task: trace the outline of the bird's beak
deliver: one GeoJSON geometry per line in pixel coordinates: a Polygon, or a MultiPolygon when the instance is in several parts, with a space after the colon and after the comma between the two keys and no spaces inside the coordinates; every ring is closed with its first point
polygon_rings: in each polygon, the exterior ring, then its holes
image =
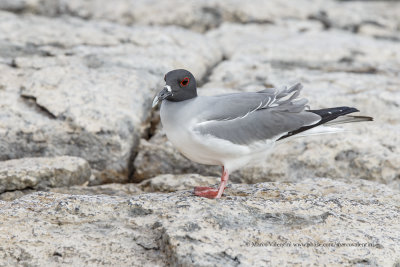
{"type": "Polygon", "coordinates": [[[157,94],[153,100],[152,106],[153,108],[160,102],[166,98],[172,95],[172,91],[170,86],[169,85],[165,85],[163,89],[157,94]]]}

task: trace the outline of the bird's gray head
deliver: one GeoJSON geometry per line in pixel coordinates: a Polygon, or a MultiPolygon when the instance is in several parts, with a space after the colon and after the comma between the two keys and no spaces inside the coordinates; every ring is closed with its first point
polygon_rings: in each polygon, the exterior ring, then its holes
{"type": "Polygon", "coordinates": [[[196,81],[194,77],[189,71],[182,69],[177,69],[171,71],[167,73],[164,77],[166,84],[159,94],[154,98],[153,103],[153,107],[155,106],[164,99],[170,101],[177,102],[186,100],[191,99],[197,96],[196,81]]]}

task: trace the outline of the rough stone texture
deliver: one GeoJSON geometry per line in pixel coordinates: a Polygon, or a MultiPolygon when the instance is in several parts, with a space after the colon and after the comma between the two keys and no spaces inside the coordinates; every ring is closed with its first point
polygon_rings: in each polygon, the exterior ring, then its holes
{"type": "Polygon", "coordinates": [[[92,184],[114,181],[127,181],[131,171],[129,164],[141,136],[146,134],[152,99],[157,89],[161,87],[163,74],[170,69],[188,66],[201,78],[208,68],[220,60],[221,54],[217,46],[205,37],[192,32],[174,27],[135,27],[131,28],[107,22],[90,22],[68,17],[54,19],[32,16],[17,16],[10,13],[0,12],[0,48],[4,46],[4,50],[0,49],[0,61],[8,65],[1,64],[0,91],[1,123],[0,160],[31,156],[44,156],[69,155],[82,157],[89,161],[96,177],[92,184]]]}
{"type": "Polygon", "coordinates": [[[50,193],[35,193],[12,202],[0,202],[1,231],[0,236],[1,250],[0,265],[69,265],[162,266],[170,264],[180,266],[241,265],[245,266],[284,265],[359,265],[394,266],[400,262],[399,192],[381,184],[362,180],[345,182],[326,179],[308,179],[300,183],[280,183],[249,185],[235,185],[227,189],[226,196],[219,200],[212,200],[196,197],[187,191],[165,194],[145,194],[129,198],[102,196],[75,196],[50,193]]]}
{"type": "Polygon", "coordinates": [[[64,187],[54,188],[50,189],[50,192],[78,195],[99,195],[122,196],[129,196],[138,194],[143,193],[137,184],[127,183],[129,184],[119,184],[115,183],[113,184],[109,184],[94,186],[78,186],[64,187]]]}
{"type": "Polygon", "coordinates": [[[57,187],[75,185],[80,185],[88,182],[91,175],[91,170],[87,161],[83,159],[74,157],[62,156],[63,157],[47,158],[28,158],[4,161],[0,161],[0,193],[7,191],[26,189],[42,189],[50,187],[57,187]]]}
{"type": "MultiPolygon", "coordinates": [[[[79,195],[103,195],[118,196],[122,196],[126,197],[143,193],[143,191],[139,188],[137,184],[131,184],[133,183],[125,184],[109,184],[93,186],[81,185],[65,187],[47,188],[43,188],[39,189],[40,191],[49,192],[68,194],[79,195]]],[[[0,200],[7,201],[11,201],[32,193],[36,192],[36,190],[28,189],[23,190],[19,190],[7,192],[0,194],[0,200]]],[[[153,179],[149,179],[151,180],[148,180],[149,182],[153,179]]],[[[158,188],[157,186],[153,188],[158,188]]]]}
{"type": "MultiPolygon", "coordinates": [[[[267,1],[211,0],[198,1],[122,0],[0,0],[0,155],[0,160],[33,157],[77,156],[88,160],[93,174],[85,162],[86,178],[57,180],[57,168],[51,166],[34,179],[24,175],[10,181],[0,196],[0,209],[0,266],[110,266],[155,266],[176,265],[185,266],[346,265],[396,266],[400,264],[399,209],[400,167],[400,118],[398,114],[400,103],[400,1],[363,1],[299,0],[295,4],[278,0],[267,1]],[[280,181],[272,184],[230,185],[221,201],[194,197],[192,187],[199,185],[215,185],[219,182],[220,168],[195,164],[181,156],[166,139],[150,106],[153,95],[163,84],[162,75],[173,68],[187,68],[196,75],[201,95],[258,90],[301,82],[305,88],[304,93],[313,109],[341,105],[354,106],[375,118],[374,122],[344,127],[350,131],[341,134],[301,138],[279,144],[266,161],[233,173],[230,181],[250,183],[280,181]],[[370,243],[372,247],[347,247],[339,244],[370,243]],[[130,177],[140,184],[115,184],[127,181],[130,177]],[[304,179],[322,176],[334,179],[304,179]],[[168,194],[164,193],[183,189],[187,191],[168,194]],[[48,188],[56,180],[58,188],[48,188]],[[37,190],[51,191],[46,193],[33,193],[37,190]]],[[[6,169],[13,173],[26,163],[6,169]]]]}
{"type": "Polygon", "coordinates": [[[247,1],[231,0],[227,1],[211,0],[200,1],[190,0],[155,1],[141,0],[136,1],[124,0],[113,1],[97,0],[82,1],[78,0],[61,0],[57,1],[47,0],[36,0],[24,1],[20,0],[6,1],[2,0],[0,4],[0,9],[8,10],[16,12],[30,12],[50,16],[65,14],[85,19],[106,20],[128,25],[136,24],[153,25],[177,25],[199,31],[209,30],[219,26],[224,22],[267,24],[286,19],[307,20],[317,20],[325,29],[338,28],[362,34],[372,35],[378,38],[400,39],[400,20],[398,15],[400,11],[400,4],[395,1],[346,1],[322,0],[305,0],[297,1],[295,5],[280,0],[265,1],[261,0],[247,1]],[[174,12],[166,12],[172,8],[174,12]]]}
{"type": "Polygon", "coordinates": [[[282,17],[306,18],[310,14],[317,12],[322,1],[316,1],[302,0],[296,5],[291,5],[278,0],[270,1],[257,0],[252,2],[246,2],[235,0],[221,2],[216,0],[197,1],[193,0],[188,1],[176,0],[167,2],[163,1],[150,1],[142,0],[136,1],[122,0],[110,2],[105,0],[92,0],[88,1],[70,0],[53,1],[49,0],[33,0],[29,2],[19,1],[12,3],[7,1],[0,6],[2,9],[17,11],[25,11],[45,15],[52,16],[56,14],[66,14],[86,19],[96,19],[114,21],[122,24],[169,25],[177,25],[199,31],[203,31],[212,28],[217,27],[224,21],[232,21],[244,23],[270,23],[275,19],[282,17]],[[173,12],[165,12],[173,7],[173,12]]]}
{"type": "Polygon", "coordinates": [[[152,212],[141,207],[127,199],[105,196],[75,196],[40,192],[25,197],[14,202],[1,202],[1,210],[5,212],[1,225],[4,231],[0,235],[2,246],[1,252],[1,265],[14,265],[44,266],[55,265],[61,266],[74,265],[97,266],[101,265],[134,266],[142,266],[147,263],[157,266],[163,266],[165,262],[165,256],[157,250],[158,231],[151,227],[156,221],[148,225],[143,222],[146,218],[145,214],[152,212]],[[16,225],[22,229],[17,230],[16,225]]]}
{"type": "MultiPolygon", "coordinates": [[[[400,4],[396,2],[375,2],[302,0],[294,6],[280,1],[183,1],[134,1],[122,0],[110,2],[102,0],[68,1],[31,0],[27,1],[0,1],[0,9],[15,12],[0,12],[0,89],[1,123],[0,160],[28,156],[70,155],[82,157],[89,161],[96,179],[90,181],[92,185],[107,182],[126,181],[135,170],[134,181],[140,181],[161,173],[178,173],[195,172],[207,175],[219,175],[219,169],[191,163],[176,153],[168,144],[162,145],[159,135],[138,147],[139,139],[148,137],[151,97],[162,82],[162,74],[173,68],[187,66],[198,78],[208,93],[215,94],[220,87],[222,92],[255,90],[301,81],[306,87],[304,94],[318,107],[342,104],[355,105],[365,113],[374,115],[380,123],[378,129],[384,128],[389,138],[374,129],[374,140],[368,132],[362,134],[374,144],[371,150],[384,155],[383,159],[375,155],[368,157],[385,170],[372,171],[361,164],[352,175],[391,183],[398,182],[397,154],[398,118],[396,111],[399,104],[398,92],[400,60],[398,45],[400,4]],[[202,32],[209,31],[202,35],[176,27],[175,25],[202,32]],[[170,5],[174,5],[174,12],[166,12],[170,5]],[[130,163],[138,151],[135,163],[130,163]],[[161,151],[157,158],[154,154],[157,150],[161,151]],[[158,159],[157,168],[151,166],[158,159]],[[324,97],[324,106],[319,100],[324,97]]],[[[272,172],[245,172],[249,175],[233,174],[232,179],[240,181],[263,181],[292,177],[289,166],[272,172]]],[[[348,174],[341,172],[320,172],[347,151],[341,150],[329,155],[329,160],[311,164],[306,172],[313,176],[319,174],[331,177],[340,177],[348,174]],[[315,166],[321,166],[319,170],[309,171],[315,166]]],[[[300,152],[283,149],[297,159],[300,152]]],[[[293,169],[303,165],[301,161],[292,163],[293,169]]],[[[359,137],[351,137],[351,142],[357,142],[359,137]]],[[[356,149],[354,155],[366,152],[356,149]]]]}
{"type": "Polygon", "coordinates": [[[210,186],[215,185],[216,188],[219,184],[219,178],[211,176],[202,176],[198,174],[189,174],[177,175],[168,174],[164,175],[160,175],[143,181],[137,185],[145,192],[174,192],[182,190],[193,190],[194,187],[199,186],[210,186]]]}
{"type": "Polygon", "coordinates": [[[12,201],[16,199],[20,198],[28,194],[31,194],[38,191],[31,189],[26,189],[24,190],[18,190],[6,192],[0,194],[0,200],[3,201],[12,201]]]}
{"type": "MultiPolygon", "coordinates": [[[[116,183],[92,186],[84,185],[51,188],[47,187],[38,188],[39,191],[58,193],[78,195],[99,195],[122,196],[124,197],[141,194],[145,192],[174,192],[184,190],[192,190],[196,186],[211,186],[213,185],[218,186],[219,182],[219,178],[211,176],[202,176],[198,174],[191,174],[177,175],[168,174],[164,175],[160,175],[144,181],[138,184],[134,183],[118,184],[116,183]]],[[[0,194],[0,200],[7,201],[11,201],[36,192],[36,190],[30,189],[26,189],[22,190],[17,190],[6,192],[0,194]]]]}
{"type": "Polygon", "coordinates": [[[214,38],[221,43],[225,56],[236,61],[240,60],[249,62],[252,60],[256,63],[270,63],[277,68],[282,67],[318,69],[327,72],[341,71],[363,73],[385,72],[398,74],[400,53],[398,49],[398,43],[387,40],[378,40],[369,36],[355,35],[346,31],[334,29],[327,31],[321,31],[318,26],[310,22],[298,25],[295,21],[286,21],[276,25],[251,25],[225,24],[216,30],[210,31],[207,35],[214,38]]]}
{"type": "Polygon", "coordinates": [[[357,33],[365,35],[369,35],[381,39],[400,40],[400,19],[398,15],[400,11],[400,3],[397,1],[344,1],[340,2],[336,1],[332,2],[326,0],[324,7],[318,13],[311,16],[320,21],[325,25],[329,27],[337,27],[357,33]]]}

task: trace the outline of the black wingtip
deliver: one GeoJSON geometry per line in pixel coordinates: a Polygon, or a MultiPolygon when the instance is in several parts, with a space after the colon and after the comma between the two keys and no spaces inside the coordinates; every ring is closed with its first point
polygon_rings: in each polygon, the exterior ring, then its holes
{"type": "MultiPolygon", "coordinates": [[[[317,123],[316,124],[302,127],[296,130],[292,131],[278,139],[279,140],[292,136],[312,128],[329,122],[332,121],[341,116],[344,116],[355,112],[359,112],[359,110],[353,107],[341,106],[343,107],[338,107],[316,110],[306,110],[307,112],[311,112],[320,116],[321,120],[317,123]]],[[[368,116],[352,116],[350,117],[355,118],[358,120],[353,120],[350,122],[369,121],[373,121],[373,118],[368,116]]]]}
{"type": "Polygon", "coordinates": [[[340,107],[329,108],[317,110],[308,110],[306,111],[314,113],[320,116],[324,119],[326,119],[325,122],[333,119],[339,116],[341,116],[356,112],[359,112],[359,110],[353,107],[342,106],[340,107]]]}
{"type": "Polygon", "coordinates": [[[357,118],[363,121],[374,121],[374,118],[369,116],[354,116],[352,117],[357,118]]]}

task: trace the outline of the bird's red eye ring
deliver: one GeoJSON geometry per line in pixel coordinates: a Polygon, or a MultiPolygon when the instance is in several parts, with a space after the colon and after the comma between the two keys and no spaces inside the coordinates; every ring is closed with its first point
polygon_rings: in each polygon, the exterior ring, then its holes
{"type": "Polygon", "coordinates": [[[189,79],[190,78],[186,77],[180,82],[181,87],[182,85],[183,87],[188,85],[189,83],[189,79]]]}

